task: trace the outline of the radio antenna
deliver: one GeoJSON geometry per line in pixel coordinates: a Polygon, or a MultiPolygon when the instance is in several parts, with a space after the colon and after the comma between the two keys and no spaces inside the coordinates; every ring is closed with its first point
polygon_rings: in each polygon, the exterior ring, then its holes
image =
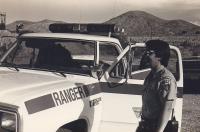
{"type": "Polygon", "coordinates": [[[82,13],[81,2],[77,2],[79,3],[79,23],[81,23],[82,17],[82,13]]]}
{"type": "Polygon", "coordinates": [[[5,30],[6,28],[6,13],[4,12],[0,12],[0,30],[5,30]]]}
{"type": "Polygon", "coordinates": [[[113,14],[114,16],[112,17],[116,17],[117,15],[116,10],[117,12],[117,8],[118,0],[115,0],[113,6],[113,14]]]}

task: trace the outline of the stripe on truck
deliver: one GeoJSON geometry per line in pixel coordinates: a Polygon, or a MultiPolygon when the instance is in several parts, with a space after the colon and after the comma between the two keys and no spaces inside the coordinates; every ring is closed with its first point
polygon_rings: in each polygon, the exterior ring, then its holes
{"type": "Polygon", "coordinates": [[[51,108],[56,106],[54,102],[51,94],[47,94],[49,95],[45,95],[31,100],[25,102],[25,105],[27,109],[28,113],[29,114],[33,114],[37,112],[51,108]]]}
{"type": "MultiPolygon", "coordinates": [[[[86,98],[86,97],[98,94],[102,92],[106,93],[121,94],[141,95],[143,94],[143,85],[135,84],[124,84],[114,83],[100,82],[102,83],[97,83],[86,85],[84,85],[72,88],[64,89],[60,91],[56,91],[50,94],[49,94],[32,99],[25,102],[25,105],[27,109],[28,113],[28,114],[32,114],[48,109],[62,105],[75,101],[86,98]]],[[[183,93],[183,89],[182,87],[178,87],[178,92],[177,96],[178,98],[182,98],[183,93]]]]}

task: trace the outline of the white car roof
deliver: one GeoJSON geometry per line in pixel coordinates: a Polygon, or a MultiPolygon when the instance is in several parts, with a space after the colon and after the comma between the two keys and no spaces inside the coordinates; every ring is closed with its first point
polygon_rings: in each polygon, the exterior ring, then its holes
{"type": "Polygon", "coordinates": [[[56,38],[71,39],[83,40],[94,41],[102,41],[111,42],[119,44],[119,40],[115,38],[103,36],[94,35],[84,34],[68,33],[26,33],[22,35],[21,34],[21,38],[34,38],[38,37],[43,38],[56,38]]]}

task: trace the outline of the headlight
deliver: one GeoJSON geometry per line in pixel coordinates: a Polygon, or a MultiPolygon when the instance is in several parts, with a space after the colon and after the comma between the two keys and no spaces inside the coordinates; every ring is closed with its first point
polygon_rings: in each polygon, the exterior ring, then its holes
{"type": "Polygon", "coordinates": [[[10,131],[8,132],[12,131],[10,132],[16,132],[16,126],[17,128],[16,124],[17,120],[17,115],[14,113],[9,113],[11,112],[7,113],[3,113],[5,112],[1,113],[1,128],[10,131]]]}

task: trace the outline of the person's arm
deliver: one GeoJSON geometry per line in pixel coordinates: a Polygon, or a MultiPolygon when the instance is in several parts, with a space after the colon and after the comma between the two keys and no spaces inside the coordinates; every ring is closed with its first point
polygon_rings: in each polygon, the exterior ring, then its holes
{"type": "Polygon", "coordinates": [[[159,93],[162,106],[161,114],[159,118],[158,123],[157,132],[163,132],[167,124],[169,119],[170,119],[170,115],[172,111],[173,107],[173,102],[175,101],[176,95],[176,90],[177,90],[176,86],[176,82],[170,79],[170,78],[166,78],[164,79],[160,82],[159,89],[159,93]]]}
{"type": "Polygon", "coordinates": [[[164,106],[159,119],[158,124],[157,132],[163,132],[167,124],[171,113],[173,108],[172,107],[173,101],[166,101],[164,104],[164,106]]]}

